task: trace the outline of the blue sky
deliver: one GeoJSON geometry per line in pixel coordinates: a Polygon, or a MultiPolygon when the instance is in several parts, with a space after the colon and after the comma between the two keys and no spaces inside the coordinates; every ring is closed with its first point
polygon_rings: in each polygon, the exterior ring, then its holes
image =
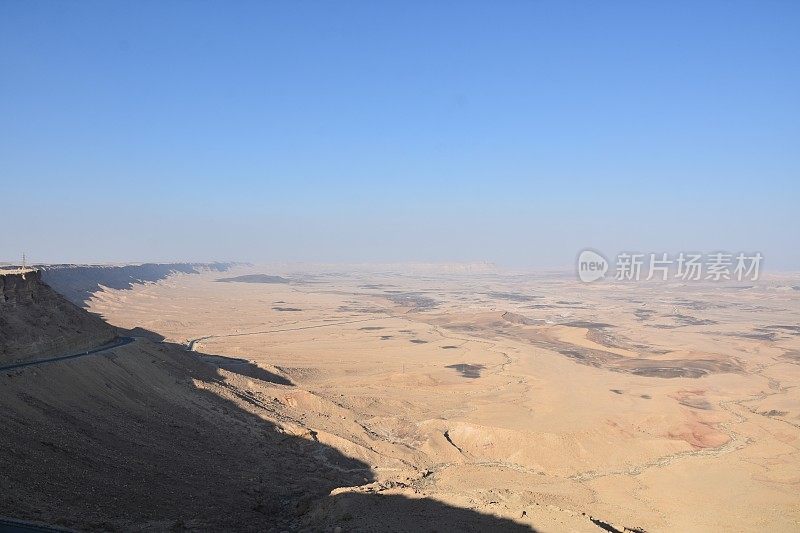
{"type": "Polygon", "coordinates": [[[800,270],[797,206],[800,194],[800,2],[449,2],[183,2],[60,2],[0,0],[0,175],[5,223],[22,230],[1,232],[0,260],[15,260],[23,250],[38,261],[246,260],[255,261],[492,261],[509,266],[554,267],[570,265],[579,249],[658,251],[763,251],[767,268],[800,270]]]}

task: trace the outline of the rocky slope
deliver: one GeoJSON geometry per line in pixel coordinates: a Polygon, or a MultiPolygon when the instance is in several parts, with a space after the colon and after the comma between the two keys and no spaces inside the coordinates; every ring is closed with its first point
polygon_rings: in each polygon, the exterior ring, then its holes
{"type": "MultiPolygon", "coordinates": [[[[311,428],[289,415],[286,405],[297,405],[297,397],[319,403],[318,397],[293,385],[280,369],[244,364],[208,364],[209,356],[185,350],[185,346],[161,342],[142,336],[130,344],[83,357],[7,370],[0,375],[0,515],[87,531],[418,531],[435,524],[439,531],[527,531],[525,527],[509,520],[447,505],[431,499],[400,494],[379,494],[385,487],[375,485],[379,452],[311,428]],[[342,493],[347,486],[365,489],[342,493]]],[[[3,353],[40,353],[44,350],[95,344],[116,331],[95,316],[68,302],[34,274],[2,277],[2,323],[0,329],[3,353]]]]}
{"type": "Polygon", "coordinates": [[[42,281],[40,272],[35,271],[22,274],[0,274],[0,364],[17,362],[42,357],[67,354],[98,346],[116,338],[117,330],[96,316],[88,313],[65,299],[42,281]]]}

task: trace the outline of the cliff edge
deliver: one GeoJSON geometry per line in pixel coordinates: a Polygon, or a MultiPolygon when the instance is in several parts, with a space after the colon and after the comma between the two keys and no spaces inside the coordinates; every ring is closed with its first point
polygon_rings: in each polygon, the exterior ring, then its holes
{"type": "Polygon", "coordinates": [[[17,362],[44,357],[69,354],[101,345],[115,339],[118,331],[95,315],[89,313],[70,302],[42,281],[41,272],[31,271],[24,273],[10,273],[0,274],[0,364],[17,362]]]}

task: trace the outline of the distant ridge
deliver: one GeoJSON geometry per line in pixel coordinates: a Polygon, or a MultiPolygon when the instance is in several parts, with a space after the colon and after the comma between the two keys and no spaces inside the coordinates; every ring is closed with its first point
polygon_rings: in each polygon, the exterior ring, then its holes
{"type": "Polygon", "coordinates": [[[233,277],[216,279],[217,282],[232,282],[253,283],[276,284],[285,284],[290,282],[289,279],[274,275],[258,274],[251,274],[249,275],[244,275],[233,277]]]}
{"type": "Polygon", "coordinates": [[[195,274],[204,271],[227,271],[235,263],[149,263],[126,265],[85,265],[63,264],[38,266],[46,283],[76,305],[84,305],[93,295],[104,287],[123,290],[131,289],[135,284],[158,281],[177,273],[195,274]]]}

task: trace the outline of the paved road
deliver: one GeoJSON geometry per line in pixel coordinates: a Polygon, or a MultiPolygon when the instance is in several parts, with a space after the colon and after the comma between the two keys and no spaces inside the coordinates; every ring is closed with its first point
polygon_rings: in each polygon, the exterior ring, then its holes
{"type": "Polygon", "coordinates": [[[99,347],[82,352],[59,356],[16,363],[3,366],[0,366],[0,371],[12,370],[26,367],[78,358],[100,353],[114,349],[134,342],[137,339],[133,337],[119,337],[110,343],[105,344],[99,347]]]}
{"type": "MultiPolygon", "coordinates": [[[[0,366],[0,371],[17,369],[49,363],[78,358],[101,353],[132,343],[137,339],[133,337],[119,337],[113,341],[87,351],[66,355],[28,361],[0,366]]],[[[51,526],[28,521],[15,519],[6,517],[0,517],[0,533],[67,533],[75,531],[55,526],[51,526]]]]}
{"type": "Polygon", "coordinates": [[[0,517],[0,533],[69,533],[75,530],[66,529],[55,526],[49,526],[27,521],[3,517],[0,517]]]}
{"type": "Polygon", "coordinates": [[[211,335],[189,340],[187,347],[187,351],[194,351],[196,344],[210,339],[219,338],[235,337],[257,335],[261,335],[275,333],[297,331],[301,330],[322,328],[334,326],[381,320],[388,318],[393,318],[390,316],[381,316],[347,321],[333,322],[321,324],[301,326],[286,328],[252,332],[237,333],[229,334],[211,335]]]}

